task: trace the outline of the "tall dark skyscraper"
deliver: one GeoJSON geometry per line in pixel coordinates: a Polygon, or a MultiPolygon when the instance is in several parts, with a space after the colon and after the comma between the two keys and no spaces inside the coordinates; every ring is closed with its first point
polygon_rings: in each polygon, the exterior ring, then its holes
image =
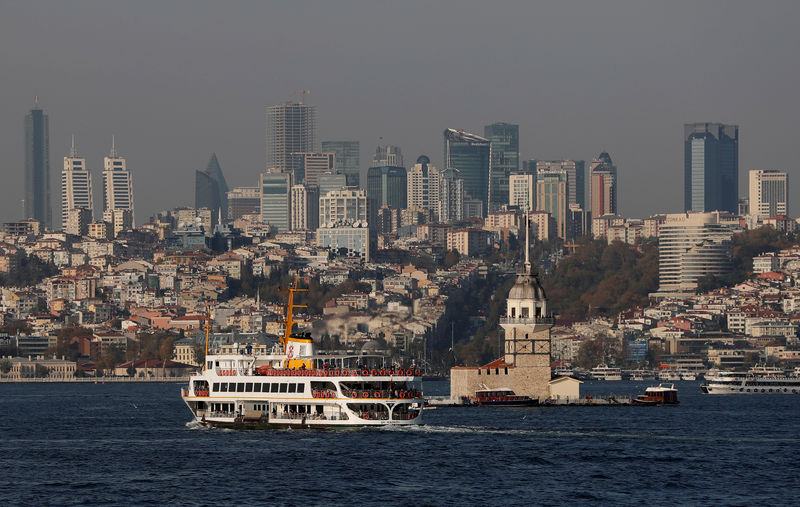
{"type": "Polygon", "coordinates": [[[293,170],[292,161],[292,153],[314,152],[316,143],[316,108],[306,104],[289,102],[283,104],[268,106],[266,110],[267,116],[267,127],[266,131],[267,145],[267,169],[276,168],[282,171],[289,171],[293,170]]]}
{"type": "Polygon", "coordinates": [[[519,125],[504,123],[495,123],[484,127],[484,137],[491,141],[491,173],[489,183],[490,187],[489,194],[489,212],[497,211],[505,204],[509,204],[509,182],[510,174],[519,172],[520,165],[519,154],[519,125]]]}
{"type": "Polygon", "coordinates": [[[48,117],[39,106],[38,97],[35,97],[34,106],[25,117],[25,199],[24,204],[25,218],[32,218],[38,220],[47,228],[52,228],[52,213],[51,182],[49,162],[49,142],[48,117]]]}
{"type": "Polygon", "coordinates": [[[360,145],[358,141],[323,141],[321,144],[323,153],[334,153],[336,162],[336,172],[346,175],[347,186],[359,187],[360,183],[360,145]]]}
{"type": "Polygon", "coordinates": [[[457,169],[463,181],[463,186],[466,199],[472,198],[481,200],[483,207],[483,212],[485,216],[489,201],[489,176],[491,172],[491,143],[488,139],[462,131],[448,128],[444,133],[444,153],[445,169],[457,169]]]}
{"type": "Polygon", "coordinates": [[[223,218],[226,216],[228,207],[227,202],[227,197],[228,187],[215,153],[212,154],[207,167],[205,171],[196,171],[195,208],[207,208],[211,210],[214,218],[217,217],[220,210],[223,218]]]}
{"type": "Polygon", "coordinates": [[[738,126],[715,123],[692,123],[684,125],[685,153],[685,211],[709,212],[718,210],[738,213],[738,126]]]}
{"type": "Polygon", "coordinates": [[[407,175],[405,167],[391,166],[381,166],[368,168],[367,179],[367,192],[370,223],[376,223],[378,209],[382,206],[387,206],[394,209],[404,209],[407,205],[407,175]]]}

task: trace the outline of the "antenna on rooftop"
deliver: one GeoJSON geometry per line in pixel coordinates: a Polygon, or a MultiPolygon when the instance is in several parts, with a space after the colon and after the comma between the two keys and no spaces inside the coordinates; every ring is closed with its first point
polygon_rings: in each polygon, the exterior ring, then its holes
{"type": "Polygon", "coordinates": [[[302,89],[298,89],[291,92],[294,93],[300,94],[300,104],[304,104],[304,98],[306,94],[311,94],[310,90],[302,89]]]}

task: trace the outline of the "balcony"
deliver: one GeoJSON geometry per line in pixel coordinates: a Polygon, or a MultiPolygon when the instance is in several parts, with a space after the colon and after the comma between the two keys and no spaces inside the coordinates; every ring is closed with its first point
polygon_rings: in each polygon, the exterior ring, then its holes
{"type": "Polygon", "coordinates": [[[556,320],[555,318],[551,317],[541,317],[537,318],[521,317],[501,317],[500,320],[500,324],[508,324],[531,325],[554,325],[556,320]]]}

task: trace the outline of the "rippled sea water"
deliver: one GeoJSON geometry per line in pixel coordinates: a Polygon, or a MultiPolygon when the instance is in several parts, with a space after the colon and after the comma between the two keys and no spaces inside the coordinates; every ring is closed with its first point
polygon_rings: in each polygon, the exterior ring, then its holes
{"type": "MultiPolygon", "coordinates": [[[[706,504],[710,505],[797,504],[800,487],[800,396],[703,396],[697,382],[678,382],[680,407],[441,408],[425,412],[426,426],[400,429],[317,431],[310,430],[238,431],[198,428],[180,399],[178,384],[0,384],[5,415],[0,420],[0,505],[138,504],[375,505],[635,504],[640,505],[706,504]]],[[[584,383],[583,393],[639,394],[650,383],[634,382],[584,383]]],[[[442,382],[425,384],[427,394],[446,393],[448,386],[442,382]]]]}

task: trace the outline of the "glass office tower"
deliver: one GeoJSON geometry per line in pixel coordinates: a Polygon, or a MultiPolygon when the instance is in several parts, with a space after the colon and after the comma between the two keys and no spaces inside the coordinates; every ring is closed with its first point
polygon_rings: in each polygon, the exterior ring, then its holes
{"type": "Polygon", "coordinates": [[[360,146],[358,141],[323,141],[321,144],[323,153],[334,153],[336,162],[336,172],[346,175],[347,186],[351,186],[356,187],[360,186],[360,146]]]}
{"type": "MultiPolygon", "coordinates": [[[[473,198],[482,201],[484,217],[489,203],[489,176],[491,172],[491,159],[492,143],[487,139],[461,130],[447,129],[444,133],[444,151],[445,169],[457,169],[464,185],[465,199],[473,198]]],[[[508,191],[506,187],[506,199],[508,191]]]]}
{"type": "Polygon", "coordinates": [[[25,185],[24,204],[25,218],[30,218],[40,221],[45,228],[52,229],[52,215],[51,182],[49,162],[49,137],[48,118],[39,105],[38,97],[36,97],[33,107],[26,116],[25,121],[25,185]]]}
{"type": "Polygon", "coordinates": [[[509,180],[511,174],[519,172],[519,125],[504,123],[495,123],[484,127],[484,135],[491,143],[491,173],[489,183],[490,187],[489,196],[489,212],[497,211],[505,204],[509,204],[509,180]]]}
{"type": "Polygon", "coordinates": [[[707,212],[718,210],[736,213],[738,208],[738,126],[715,123],[692,123],[684,125],[685,171],[685,211],[707,212]]]}

